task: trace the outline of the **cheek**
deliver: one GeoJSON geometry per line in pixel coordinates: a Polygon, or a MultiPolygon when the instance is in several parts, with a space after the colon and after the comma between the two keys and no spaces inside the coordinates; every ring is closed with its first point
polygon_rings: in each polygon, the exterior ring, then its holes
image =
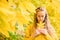
{"type": "Polygon", "coordinates": [[[40,17],[37,17],[37,21],[39,22],[40,21],[40,17]]]}
{"type": "Polygon", "coordinates": [[[45,17],[38,17],[37,15],[37,20],[40,21],[44,21],[45,17]]]}
{"type": "Polygon", "coordinates": [[[39,21],[43,21],[45,19],[41,17],[38,17],[37,20],[39,21]]]}
{"type": "Polygon", "coordinates": [[[46,18],[42,17],[41,16],[40,21],[44,21],[44,19],[46,18]]]}
{"type": "Polygon", "coordinates": [[[38,20],[41,18],[37,17],[37,21],[38,20]]]}
{"type": "Polygon", "coordinates": [[[42,20],[43,22],[45,18],[43,16],[42,20]]]}

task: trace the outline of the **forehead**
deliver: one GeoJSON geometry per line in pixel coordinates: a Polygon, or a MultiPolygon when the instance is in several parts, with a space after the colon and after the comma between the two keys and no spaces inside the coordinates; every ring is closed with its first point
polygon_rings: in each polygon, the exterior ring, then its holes
{"type": "Polygon", "coordinates": [[[39,11],[38,13],[37,11],[37,15],[45,15],[45,11],[39,11]]]}

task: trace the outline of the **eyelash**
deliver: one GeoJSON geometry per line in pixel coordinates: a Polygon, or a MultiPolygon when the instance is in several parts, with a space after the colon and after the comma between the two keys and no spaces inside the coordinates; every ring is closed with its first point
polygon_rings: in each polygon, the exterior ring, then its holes
{"type": "Polygon", "coordinates": [[[43,17],[43,16],[42,15],[42,17],[43,17]]]}
{"type": "MultiPolygon", "coordinates": [[[[38,17],[40,17],[39,15],[38,17]]],[[[43,17],[43,16],[42,15],[42,17],[43,17]]]]}

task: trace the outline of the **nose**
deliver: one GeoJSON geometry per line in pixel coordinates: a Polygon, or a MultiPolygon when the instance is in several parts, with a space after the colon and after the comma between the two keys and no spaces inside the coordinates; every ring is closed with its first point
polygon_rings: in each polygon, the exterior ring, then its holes
{"type": "Polygon", "coordinates": [[[42,17],[40,17],[40,20],[42,20],[42,17]]]}

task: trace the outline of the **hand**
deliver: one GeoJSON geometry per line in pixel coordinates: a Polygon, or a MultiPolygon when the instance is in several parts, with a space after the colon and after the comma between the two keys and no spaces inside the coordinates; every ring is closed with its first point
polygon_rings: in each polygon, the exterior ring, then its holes
{"type": "Polygon", "coordinates": [[[36,29],[36,32],[32,35],[35,37],[39,35],[40,34],[42,34],[47,35],[48,33],[46,29],[36,29]]]}
{"type": "Polygon", "coordinates": [[[36,34],[38,34],[36,35],[41,34],[40,29],[36,29],[36,34]]]}
{"type": "Polygon", "coordinates": [[[48,33],[46,29],[40,29],[40,33],[45,35],[49,34],[48,33]]]}
{"type": "Polygon", "coordinates": [[[38,29],[36,29],[35,34],[34,32],[33,37],[35,37],[39,35],[40,34],[41,34],[40,30],[38,29]]]}

